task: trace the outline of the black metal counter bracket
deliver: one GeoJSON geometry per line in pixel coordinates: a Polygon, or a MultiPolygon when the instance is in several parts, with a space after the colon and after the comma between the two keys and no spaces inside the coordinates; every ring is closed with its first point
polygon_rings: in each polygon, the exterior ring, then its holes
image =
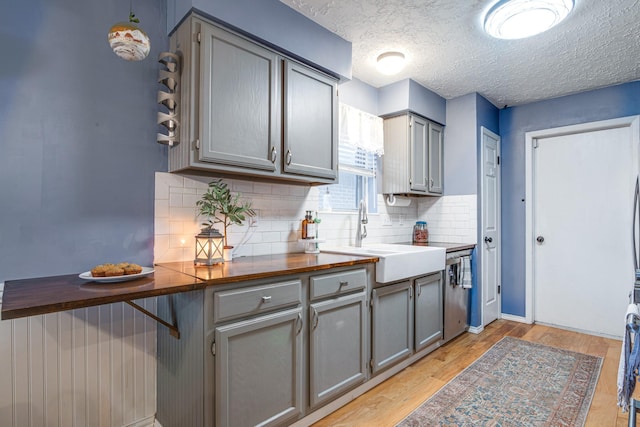
{"type": "Polygon", "coordinates": [[[170,309],[172,323],[169,323],[150,312],[144,308],[135,303],[131,301],[123,301],[135,309],[150,317],[159,323],[163,325],[169,329],[169,334],[177,339],[180,339],[180,332],[178,328],[177,319],[173,301],[173,295],[168,295],[169,311],[170,309]]]}

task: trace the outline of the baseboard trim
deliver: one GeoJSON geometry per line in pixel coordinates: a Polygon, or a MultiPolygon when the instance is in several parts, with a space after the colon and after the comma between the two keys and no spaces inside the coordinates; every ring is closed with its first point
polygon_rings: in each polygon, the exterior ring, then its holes
{"type": "Polygon", "coordinates": [[[162,427],[159,422],[155,419],[155,415],[152,415],[125,425],[124,427],[162,427]]]}
{"type": "Polygon", "coordinates": [[[482,325],[478,326],[470,326],[468,330],[468,332],[475,334],[479,334],[480,333],[484,330],[484,326],[482,325]]]}
{"type": "Polygon", "coordinates": [[[500,317],[505,320],[518,322],[520,323],[531,324],[531,322],[527,321],[525,317],[521,316],[517,316],[509,314],[506,314],[502,313],[500,317]]]}

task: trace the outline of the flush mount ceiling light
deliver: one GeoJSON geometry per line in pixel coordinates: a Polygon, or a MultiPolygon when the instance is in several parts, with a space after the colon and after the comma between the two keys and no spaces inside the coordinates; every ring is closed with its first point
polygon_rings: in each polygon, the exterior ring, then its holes
{"type": "Polygon", "coordinates": [[[484,27],[486,32],[491,36],[502,39],[517,39],[529,37],[543,32],[558,24],[570,13],[574,5],[574,0],[501,0],[489,10],[485,18],[484,27]]]}
{"type": "Polygon", "coordinates": [[[400,52],[385,52],[377,57],[377,70],[381,73],[387,75],[391,75],[399,73],[404,67],[405,63],[405,56],[400,52]]]}

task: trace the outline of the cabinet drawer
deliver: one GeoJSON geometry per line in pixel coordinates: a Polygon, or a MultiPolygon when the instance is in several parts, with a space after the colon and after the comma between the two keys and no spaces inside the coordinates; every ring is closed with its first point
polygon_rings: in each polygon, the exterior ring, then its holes
{"type": "Polygon", "coordinates": [[[364,269],[357,270],[311,277],[310,282],[310,299],[315,299],[358,290],[366,287],[367,281],[366,273],[364,269]]]}
{"type": "Polygon", "coordinates": [[[295,280],[286,282],[250,287],[214,293],[214,321],[215,323],[245,316],[261,313],[288,306],[300,304],[302,299],[301,294],[301,280],[295,280]]]}

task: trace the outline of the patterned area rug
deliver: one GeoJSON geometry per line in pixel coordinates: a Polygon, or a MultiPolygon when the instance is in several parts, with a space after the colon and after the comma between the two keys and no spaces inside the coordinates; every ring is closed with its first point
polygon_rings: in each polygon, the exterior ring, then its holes
{"type": "Polygon", "coordinates": [[[422,426],[519,426],[583,426],[592,400],[602,363],[602,358],[560,349],[509,337],[505,337],[402,421],[397,427],[422,426]]]}

